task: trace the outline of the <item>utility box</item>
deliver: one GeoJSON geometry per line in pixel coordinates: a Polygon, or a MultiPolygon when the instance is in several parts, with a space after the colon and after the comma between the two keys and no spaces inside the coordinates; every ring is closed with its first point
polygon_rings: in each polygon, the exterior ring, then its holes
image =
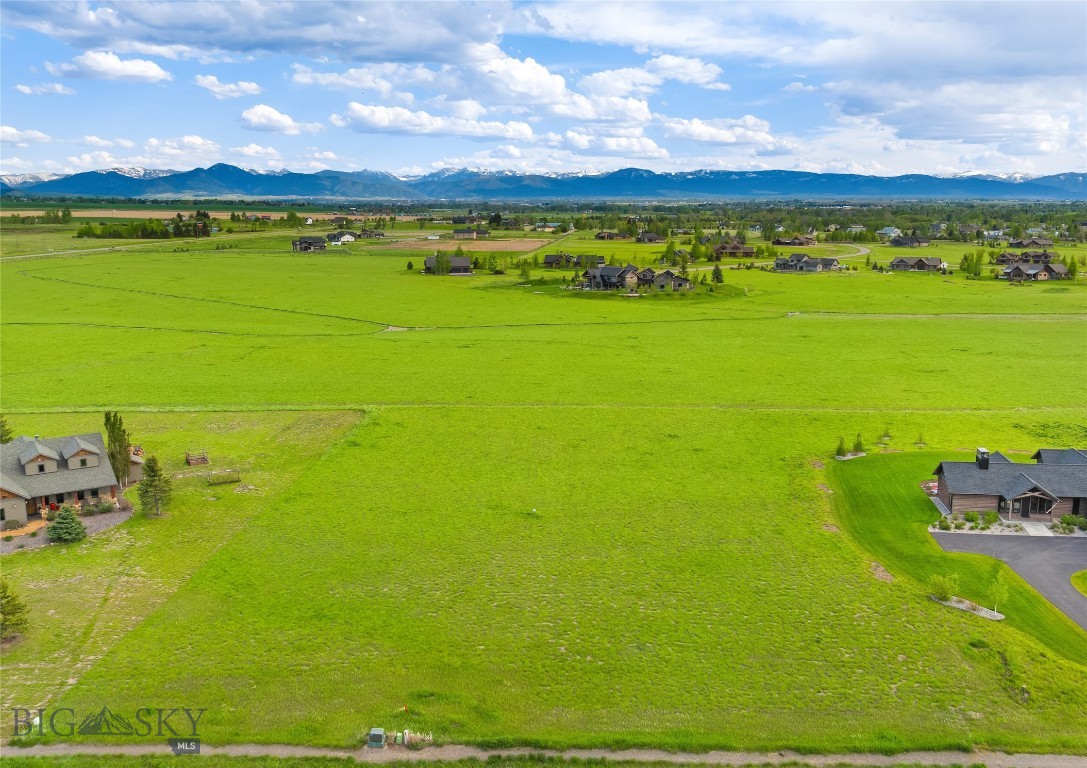
{"type": "Polygon", "coordinates": [[[383,728],[371,728],[368,735],[367,742],[367,746],[370,748],[384,748],[386,745],[386,735],[383,728]]]}

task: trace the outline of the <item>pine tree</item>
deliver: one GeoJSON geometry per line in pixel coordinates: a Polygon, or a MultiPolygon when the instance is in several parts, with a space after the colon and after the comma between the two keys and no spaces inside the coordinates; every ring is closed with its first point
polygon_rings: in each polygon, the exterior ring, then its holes
{"type": "Polygon", "coordinates": [[[55,521],[47,527],[47,533],[50,541],[65,543],[77,542],[86,538],[86,528],[76,515],[72,507],[65,504],[57,514],[55,521]]]}
{"type": "Polygon", "coordinates": [[[12,441],[14,434],[4,418],[0,417],[0,444],[6,444],[12,441]]]}
{"type": "Polygon", "coordinates": [[[861,453],[865,451],[865,448],[863,443],[862,438],[860,433],[858,433],[855,439],[853,446],[853,452],[857,453],[861,453]]]}
{"type": "Polygon", "coordinates": [[[15,635],[25,632],[28,626],[27,611],[27,606],[12,589],[7,581],[0,581],[0,639],[6,639],[15,635]]]}
{"type": "Polygon", "coordinates": [[[143,478],[137,487],[137,491],[141,506],[145,514],[161,514],[162,510],[169,505],[172,497],[172,485],[170,479],[161,468],[156,456],[151,455],[145,460],[143,478]]]}
{"type": "Polygon", "coordinates": [[[712,279],[713,283],[718,284],[722,284],[724,280],[723,273],[719,264],[715,264],[712,273],[712,279]]]}
{"type": "Polygon", "coordinates": [[[839,457],[847,455],[846,443],[845,445],[844,437],[840,437],[838,446],[834,455],[839,457]]]}
{"type": "Polygon", "coordinates": [[[409,260],[407,263],[407,270],[412,271],[414,268],[413,262],[409,260]]]}

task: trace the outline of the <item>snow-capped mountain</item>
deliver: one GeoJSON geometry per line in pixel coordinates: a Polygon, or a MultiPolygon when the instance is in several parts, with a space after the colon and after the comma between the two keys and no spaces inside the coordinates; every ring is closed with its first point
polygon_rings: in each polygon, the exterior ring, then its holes
{"type": "Polygon", "coordinates": [[[46,172],[41,173],[12,174],[4,175],[0,175],[0,182],[12,188],[18,188],[22,186],[44,182],[64,177],[66,175],[46,172]]]}
{"type": "Polygon", "coordinates": [[[124,176],[135,179],[154,179],[177,174],[180,171],[169,169],[150,169],[138,166],[132,167],[117,167],[98,170],[94,172],[103,174],[112,172],[124,176]]]}

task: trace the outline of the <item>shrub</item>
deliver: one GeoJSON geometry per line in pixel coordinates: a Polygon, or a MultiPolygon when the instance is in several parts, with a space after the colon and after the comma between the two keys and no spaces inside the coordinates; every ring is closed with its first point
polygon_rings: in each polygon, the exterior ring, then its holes
{"type": "Polygon", "coordinates": [[[860,432],[856,436],[853,446],[853,452],[857,453],[861,453],[865,451],[865,447],[862,440],[860,432]]]}
{"type": "Polygon", "coordinates": [[[3,537],[3,541],[8,542],[10,542],[14,540],[14,536],[12,535],[7,535],[3,537]]]}
{"type": "Polygon", "coordinates": [[[938,523],[939,529],[945,531],[951,530],[951,525],[949,521],[945,518],[941,518],[938,523]]]}
{"type": "Polygon", "coordinates": [[[844,439],[844,437],[840,437],[838,445],[834,456],[845,456],[847,453],[846,445],[844,439]]]}
{"type": "Polygon", "coordinates": [[[407,267],[406,267],[408,271],[412,271],[414,268],[413,262],[409,260],[407,263],[407,267]]]}
{"type": "Polygon", "coordinates": [[[964,518],[967,522],[976,523],[980,520],[978,512],[974,511],[969,511],[964,514],[964,518]]]}
{"type": "Polygon", "coordinates": [[[36,531],[32,531],[28,534],[30,538],[36,538],[38,535],[39,531],[35,530],[36,531]]]}
{"type": "Polygon", "coordinates": [[[958,587],[958,577],[952,573],[947,575],[935,575],[931,577],[930,582],[933,597],[940,601],[945,602],[949,601],[958,587]]]}
{"type": "Polygon", "coordinates": [[[1081,530],[1087,530],[1087,517],[1069,514],[1061,516],[1060,521],[1062,525],[1080,529],[1081,530]]]}
{"type": "Polygon", "coordinates": [[[51,522],[56,519],[57,511],[51,508],[44,511],[44,517],[47,522],[51,522]]]}
{"type": "Polygon", "coordinates": [[[50,540],[63,543],[79,542],[86,537],[86,528],[69,506],[65,505],[58,513],[55,521],[47,527],[47,533],[50,540]]]}
{"type": "Polygon", "coordinates": [[[983,518],[984,523],[989,526],[997,524],[1000,520],[999,515],[996,511],[991,510],[985,512],[983,518]]]}

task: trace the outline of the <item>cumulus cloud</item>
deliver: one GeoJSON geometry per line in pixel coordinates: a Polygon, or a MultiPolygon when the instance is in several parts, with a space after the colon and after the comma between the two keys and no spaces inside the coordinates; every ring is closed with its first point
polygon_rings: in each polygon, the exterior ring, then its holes
{"type": "Polygon", "coordinates": [[[245,127],[254,130],[264,131],[290,135],[296,135],[303,132],[313,133],[321,130],[322,126],[320,122],[304,123],[298,123],[288,115],[280,112],[272,107],[264,104],[260,104],[243,111],[242,120],[245,127]]]}
{"type": "Polygon", "coordinates": [[[627,135],[618,135],[610,134],[600,135],[572,129],[566,132],[565,138],[568,145],[578,151],[594,151],[640,158],[666,158],[670,156],[667,150],[659,146],[651,139],[638,132],[632,132],[627,135]]]}
{"type": "Polygon", "coordinates": [[[214,141],[194,134],[175,138],[149,138],[143,145],[144,155],[129,159],[133,162],[154,167],[175,167],[179,165],[191,167],[197,164],[212,163],[220,158],[220,145],[214,141]]]}
{"type": "Polygon", "coordinates": [[[118,160],[110,153],[104,150],[98,150],[67,157],[68,163],[75,168],[83,170],[117,166],[118,160]]]}
{"type": "Polygon", "coordinates": [[[263,91],[256,82],[242,81],[235,83],[221,83],[215,75],[198,75],[194,80],[194,84],[207,90],[219,100],[240,97],[246,95],[258,95],[263,91]]]}
{"type": "Polygon", "coordinates": [[[52,141],[52,138],[43,132],[31,129],[25,130],[19,130],[11,126],[0,126],[0,142],[13,144],[22,147],[26,147],[33,143],[44,143],[52,141]]]}
{"type": "Polygon", "coordinates": [[[22,84],[16,84],[15,89],[21,93],[28,95],[52,94],[59,95],[72,95],[77,92],[73,89],[58,83],[44,83],[29,86],[22,84]]]}
{"type": "Polygon", "coordinates": [[[53,75],[70,77],[155,83],[156,82],[172,80],[172,75],[153,61],[142,59],[122,59],[111,51],[88,51],[74,58],[71,63],[56,64],[47,62],[44,67],[53,75]]]}
{"type": "Polygon", "coordinates": [[[746,115],[738,119],[724,118],[704,120],[697,118],[688,119],[669,117],[662,117],[661,122],[666,136],[699,142],[726,145],[742,144],[753,145],[763,152],[776,151],[790,151],[798,148],[797,142],[788,139],[776,137],[770,133],[770,123],[751,115],[746,115]]]}
{"type": "Polygon", "coordinates": [[[803,92],[810,92],[818,90],[815,86],[808,85],[798,81],[794,81],[783,87],[783,91],[792,93],[803,92]]]}
{"type": "Polygon", "coordinates": [[[459,117],[432,115],[424,111],[412,111],[404,108],[361,104],[357,102],[351,102],[343,114],[333,115],[330,119],[335,125],[352,128],[361,132],[450,135],[478,138],[496,138],[530,140],[534,137],[532,129],[527,123],[516,121],[505,122],[472,120],[459,117]]]}
{"type": "Polygon", "coordinates": [[[266,159],[278,159],[280,155],[279,151],[272,147],[266,147],[253,143],[240,147],[232,147],[231,151],[249,158],[266,159]]]}

